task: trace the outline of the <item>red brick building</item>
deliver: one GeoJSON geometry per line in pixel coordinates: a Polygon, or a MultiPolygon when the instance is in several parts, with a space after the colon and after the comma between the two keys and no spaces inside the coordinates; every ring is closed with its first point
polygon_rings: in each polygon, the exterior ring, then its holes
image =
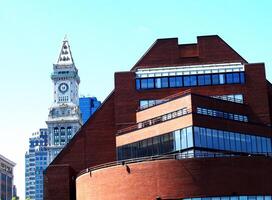
{"type": "Polygon", "coordinates": [[[196,44],[178,44],[178,38],[158,39],[129,72],[115,72],[115,87],[98,110],[79,131],[49,166],[45,173],[45,200],[69,199],[86,200],[132,199],[147,200],[152,199],[221,200],[271,200],[272,190],[272,170],[271,123],[272,85],[266,80],[264,63],[249,63],[219,37],[220,36],[198,36],[196,44]]]}

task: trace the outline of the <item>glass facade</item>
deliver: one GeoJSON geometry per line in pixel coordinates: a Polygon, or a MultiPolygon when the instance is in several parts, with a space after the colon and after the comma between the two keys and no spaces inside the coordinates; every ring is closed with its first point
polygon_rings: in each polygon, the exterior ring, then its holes
{"type": "Polygon", "coordinates": [[[177,130],[173,132],[158,136],[147,139],[130,144],[122,146],[117,148],[118,154],[118,160],[121,160],[133,158],[149,156],[158,155],[174,152],[178,150],[185,149],[193,147],[193,140],[192,127],[188,127],[183,129],[177,130]]]}
{"type": "Polygon", "coordinates": [[[201,149],[206,150],[218,151],[229,154],[236,153],[261,154],[272,154],[271,138],[248,134],[239,133],[207,128],[194,126],[192,127],[188,127],[181,129],[168,133],[136,142],[122,146],[117,148],[118,160],[121,160],[133,158],[158,155],[182,151],[192,148],[200,150],[201,149]]]}
{"type": "Polygon", "coordinates": [[[241,133],[233,132],[226,131],[194,126],[194,143],[195,147],[199,147],[211,149],[215,149],[236,152],[250,153],[257,154],[261,154],[272,153],[271,144],[271,138],[254,135],[250,135],[241,133]]]}
{"type": "Polygon", "coordinates": [[[248,196],[242,195],[244,196],[224,196],[210,197],[206,197],[190,198],[184,198],[179,200],[271,200],[272,198],[272,196],[270,195],[264,196],[264,195],[248,196]]]}
{"type": "MultiPolygon", "coordinates": [[[[31,138],[29,140],[29,150],[26,154],[25,157],[25,196],[31,199],[39,200],[43,200],[43,172],[46,168],[48,165],[48,153],[46,147],[48,143],[48,134],[47,129],[40,129],[39,132],[33,134],[31,138]]],[[[58,133],[57,129],[53,132],[58,133]]]]}
{"type": "Polygon", "coordinates": [[[97,109],[101,104],[101,102],[96,99],[98,98],[94,97],[80,97],[79,100],[79,106],[82,116],[82,120],[84,124],[89,118],[97,109]]]}
{"type": "Polygon", "coordinates": [[[136,89],[139,90],[152,89],[169,88],[202,86],[213,85],[234,84],[244,84],[245,82],[245,77],[244,72],[232,72],[230,73],[208,74],[189,75],[177,76],[160,77],[140,78],[136,78],[136,89]]]}
{"type": "Polygon", "coordinates": [[[207,108],[197,107],[197,114],[212,116],[213,117],[222,118],[230,120],[245,122],[248,122],[248,118],[247,116],[234,113],[230,113],[217,110],[215,110],[207,108]]]}

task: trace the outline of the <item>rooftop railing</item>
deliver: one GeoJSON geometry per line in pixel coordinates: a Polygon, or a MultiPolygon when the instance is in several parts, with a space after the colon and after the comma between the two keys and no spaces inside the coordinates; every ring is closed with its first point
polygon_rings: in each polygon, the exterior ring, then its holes
{"type": "Polygon", "coordinates": [[[137,123],[135,125],[127,127],[128,128],[121,129],[117,131],[117,135],[123,134],[129,132],[144,128],[158,124],[169,120],[184,116],[189,114],[192,113],[192,109],[186,107],[163,115],[147,120],[137,123]]]}
{"type": "Polygon", "coordinates": [[[105,168],[121,165],[125,165],[135,163],[150,161],[165,160],[169,159],[176,160],[188,159],[195,158],[193,159],[204,158],[220,158],[225,157],[229,158],[238,157],[247,157],[251,158],[262,157],[267,157],[272,158],[272,153],[249,154],[225,154],[217,152],[212,153],[210,152],[202,152],[204,153],[199,152],[197,153],[185,152],[179,153],[181,152],[177,153],[164,155],[151,156],[138,158],[123,160],[111,162],[99,165],[85,169],[78,173],[77,177],[87,173],[91,173],[93,171],[105,168]]]}

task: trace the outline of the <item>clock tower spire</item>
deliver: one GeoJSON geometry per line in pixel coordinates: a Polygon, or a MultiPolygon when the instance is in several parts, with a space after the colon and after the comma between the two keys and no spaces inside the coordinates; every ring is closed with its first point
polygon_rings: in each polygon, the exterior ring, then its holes
{"type": "Polygon", "coordinates": [[[49,110],[48,120],[46,122],[48,126],[49,140],[48,142],[49,144],[48,150],[49,154],[49,161],[50,163],[63,147],[67,144],[77,131],[82,125],[81,114],[79,108],[79,99],[78,92],[80,80],[77,69],[75,65],[69,43],[66,35],[62,43],[61,50],[56,63],[53,66],[53,73],[51,74],[51,78],[53,82],[54,88],[54,100],[52,105],[49,110]]]}

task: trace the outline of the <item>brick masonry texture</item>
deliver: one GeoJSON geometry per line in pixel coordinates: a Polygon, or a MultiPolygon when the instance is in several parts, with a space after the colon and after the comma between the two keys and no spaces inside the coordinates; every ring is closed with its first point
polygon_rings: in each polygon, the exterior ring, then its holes
{"type": "Polygon", "coordinates": [[[67,200],[82,199],[154,199],[156,194],[181,197],[205,195],[215,196],[220,193],[228,195],[237,193],[244,194],[254,193],[254,190],[264,194],[272,193],[271,180],[271,160],[259,159],[228,159],[224,158],[212,160],[208,159],[201,160],[193,159],[186,161],[164,161],[131,165],[131,174],[127,175],[123,167],[105,169],[94,172],[94,178],[85,175],[77,179],[77,188],[75,183],[77,174],[86,168],[116,160],[116,131],[136,124],[136,112],[139,106],[139,99],[159,99],[191,89],[193,95],[192,102],[193,111],[196,109],[195,105],[203,105],[228,111],[235,111],[242,114],[246,113],[254,123],[245,123],[202,116],[195,114],[189,120],[195,125],[234,131],[253,133],[271,137],[271,123],[272,87],[265,77],[264,63],[250,64],[245,60],[218,36],[214,36],[198,36],[196,44],[178,44],[178,38],[162,39],[157,40],[130,71],[114,73],[114,89],[96,112],[85,124],[48,167],[44,174],[45,200],[58,200],[63,199],[67,200]],[[147,68],[167,66],[216,63],[230,63],[239,62],[245,64],[246,84],[240,85],[228,85],[174,88],[137,91],[135,85],[135,70],[141,68],[147,68]],[[240,105],[229,102],[224,102],[203,96],[238,94],[244,94],[245,105],[240,105]],[[131,198],[133,193],[138,198],[131,198]]]}

